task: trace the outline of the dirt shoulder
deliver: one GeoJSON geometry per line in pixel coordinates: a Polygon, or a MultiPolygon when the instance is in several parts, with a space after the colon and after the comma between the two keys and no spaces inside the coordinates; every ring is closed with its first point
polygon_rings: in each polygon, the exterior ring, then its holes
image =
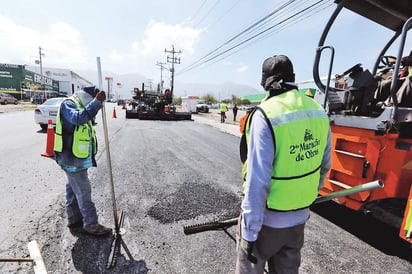
{"type": "Polygon", "coordinates": [[[18,111],[22,111],[33,110],[35,109],[37,105],[29,102],[20,102],[16,105],[12,104],[2,105],[0,105],[0,114],[3,113],[13,112],[18,111]]]}
{"type": "MultiPolygon", "coordinates": [[[[233,111],[230,109],[226,114],[227,119],[226,119],[225,123],[228,124],[239,125],[240,118],[245,114],[245,111],[239,110],[238,110],[236,118],[236,121],[233,120],[233,111]]],[[[220,110],[218,109],[210,109],[209,113],[203,113],[193,114],[198,116],[210,119],[215,120],[220,123],[220,110]]]]}

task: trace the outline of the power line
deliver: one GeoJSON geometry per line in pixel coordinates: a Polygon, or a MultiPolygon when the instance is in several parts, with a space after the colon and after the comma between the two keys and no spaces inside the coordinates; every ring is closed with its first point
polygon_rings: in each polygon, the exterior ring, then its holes
{"type": "MultiPolygon", "coordinates": [[[[212,61],[225,54],[247,43],[250,45],[253,40],[269,31],[275,31],[277,26],[278,27],[286,24],[292,20],[296,20],[304,15],[309,11],[315,9],[319,4],[326,0],[319,0],[311,5],[294,13],[294,14],[267,28],[257,33],[250,36],[227,49],[219,52],[218,51],[226,45],[233,41],[244,33],[245,33],[255,26],[256,26],[258,22],[263,22],[265,19],[270,18],[270,15],[266,16],[234,37],[220,46],[189,66],[184,69],[179,74],[192,70],[212,61]]],[[[275,11],[271,13],[272,15],[289,5],[295,1],[290,1],[275,11]]],[[[235,54],[231,53],[230,55],[235,54]]],[[[224,56],[227,57],[227,55],[224,56]]]]}
{"type": "Polygon", "coordinates": [[[261,24],[266,20],[273,16],[280,11],[292,3],[296,1],[297,0],[290,0],[284,4],[253,24],[231,38],[220,46],[211,51],[197,61],[187,67],[183,69],[182,73],[192,69],[193,68],[197,67],[199,64],[203,64],[202,60],[206,59],[209,56],[213,54],[225,46],[230,44],[233,41],[240,37],[260,24],[261,24]]]}
{"type": "Polygon", "coordinates": [[[208,0],[204,0],[197,10],[196,11],[191,17],[191,18],[195,18],[196,15],[197,17],[197,15],[207,1],[208,0]]]}
{"type": "Polygon", "coordinates": [[[241,0],[238,0],[227,10],[217,19],[212,23],[208,26],[211,27],[221,20],[223,18],[238,5],[241,0]]]}
{"type": "Polygon", "coordinates": [[[243,45],[242,47],[237,49],[231,53],[224,56],[210,63],[203,67],[204,68],[205,68],[218,62],[240,51],[245,48],[250,46],[252,44],[267,38],[272,34],[277,33],[289,27],[294,23],[300,22],[307,19],[312,16],[320,12],[333,5],[335,3],[331,2],[326,6],[321,9],[315,8],[317,9],[312,11],[314,12],[305,18],[301,18],[302,16],[296,18],[301,19],[299,20],[291,21],[286,24],[275,29],[263,36],[256,40],[252,41],[247,44],[243,45]]]}
{"type": "Polygon", "coordinates": [[[216,0],[216,1],[213,5],[206,13],[198,22],[196,25],[197,26],[201,24],[202,21],[203,23],[203,21],[212,11],[220,1],[221,0],[216,0]]]}

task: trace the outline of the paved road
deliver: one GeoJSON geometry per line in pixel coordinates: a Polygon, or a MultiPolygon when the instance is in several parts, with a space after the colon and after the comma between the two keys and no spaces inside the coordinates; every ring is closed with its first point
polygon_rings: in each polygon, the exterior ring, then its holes
{"type": "MultiPolygon", "coordinates": [[[[64,202],[64,176],[52,159],[39,156],[45,149],[46,134],[34,124],[31,112],[0,113],[0,124],[6,124],[7,130],[0,134],[1,167],[9,167],[0,176],[1,201],[0,257],[27,257],[27,243],[34,238],[41,244],[46,265],[50,273],[232,273],[234,268],[234,242],[223,232],[207,232],[191,235],[183,235],[183,226],[198,223],[237,216],[239,210],[241,185],[237,125],[219,124],[217,114],[203,115],[193,115],[194,121],[175,122],[126,120],[121,109],[113,104],[107,104],[106,108],[114,179],[118,208],[124,210],[125,216],[123,243],[116,267],[106,270],[107,257],[110,250],[111,238],[96,238],[78,233],[71,234],[65,225],[64,202]],[[111,117],[114,106],[117,110],[117,120],[111,117]]],[[[393,231],[383,225],[338,207],[334,203],[315,207],[307,226],[301,273],[412,273],[412,256],[393,231]]],[[[93,194],[102,223],[113,226],[113,216],[101,119],[99,113],[96,128],[99,142],[98,167],[90,170],[90,176],[93,183],[93,194]]],[[[0,264],[0,273],[33,273],[29,264],[0,264]]],[[[234,233],[234,226],[228,232],[234,233]]]]}

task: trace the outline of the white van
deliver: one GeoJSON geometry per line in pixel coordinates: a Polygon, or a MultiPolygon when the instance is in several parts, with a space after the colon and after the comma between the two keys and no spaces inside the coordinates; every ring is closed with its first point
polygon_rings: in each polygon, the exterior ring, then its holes
{"type": "Polygon", "coordinates": [[[181,107],[182,105],[182,111],[185,112],[197,113],[197,111],[196,106],[199,99],[199,97],[197,96],[183,96],[182,98],[182,102],[181,107]]]}

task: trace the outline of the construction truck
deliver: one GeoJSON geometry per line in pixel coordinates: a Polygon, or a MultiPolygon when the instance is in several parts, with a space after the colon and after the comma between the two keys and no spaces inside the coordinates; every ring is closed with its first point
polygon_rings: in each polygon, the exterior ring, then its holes
{"type": "Polygon", "coordinates": [[[326,195],[338,191],[378,180],[385,186],[372,190],[334,199],[339,204],[357,211],[362,211],[392,226],[399,228],[399,237],[412,244],[412,54],[405,47],[406,36],[412,25],[412,6],[409,0],[386,1],[382,0],[336,0],[337,5],[322,34],[317,47],[313,71],[314,80],[323,97],[316,98],[325,108],[330,120],[332,135],[332,166],[320,195],[326,195]],[[393,35],[383,47],[376,59],[374,66],[370,71],[355,61],[353,67],[335,76],[335,85],[330,85],[335,53],[333,45],[325,45],[326,38],[339,14],[345,8],[376,23],[392,31],[393,35]],[[329,63],[329,72],[326,82],[321,80],[319,69],[324,50],[332,52],[324,55],[329,63]],[[390,47],[396,44],[397,56],[388,55],[387,51],[390,47]]]}
{"type": "Polygon", "coordinates": [[[163,92],[145,90],[145,86],[143,82],[141,91],[139,88],[134,88],[133,95],[126,108],[126,119],[157,120],[191,120],[191,112],[180,112],[176,111],[176,107],[173,102],[173,94],[168,88],[163,92]]]}

